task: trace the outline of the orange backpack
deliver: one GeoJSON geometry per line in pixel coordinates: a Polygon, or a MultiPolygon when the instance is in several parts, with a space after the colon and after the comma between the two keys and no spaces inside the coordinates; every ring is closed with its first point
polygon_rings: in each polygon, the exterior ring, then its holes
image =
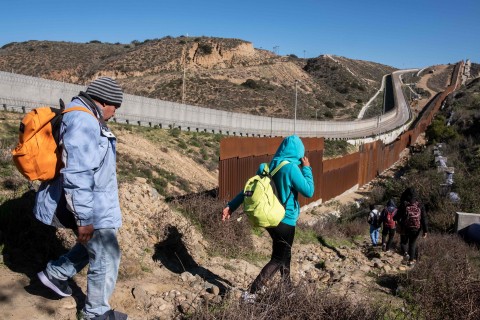
{"type": "Polygon", "coordinates": [[[12,152],[13,160],[19,172],[29,180],[47,181],[55,178],[58,174],[62,166],[61,155],[61,151],[58,147],[61,122],[64,114],[73,111],[83,111],[95,116],[91,111],[84,107],[77,106],[64,110],[48,107],[40,107],[28,112],[22,120],[19,130],[19,143],[12,152]]]}

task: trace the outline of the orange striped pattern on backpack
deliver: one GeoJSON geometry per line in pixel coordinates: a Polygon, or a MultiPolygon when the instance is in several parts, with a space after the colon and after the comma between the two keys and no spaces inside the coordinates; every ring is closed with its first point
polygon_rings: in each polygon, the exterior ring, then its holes
{"type": "Polygon", "coordinates": [[[64,110],[48,107],[39,107],[27,113],[21,122],[19,132],[19,141],[17,146],[12,152],[13,161],[21,174],[29,180],[47,181],[56,177],[62,167],[61,155],[61,151],[58,147],[58,140],[61,122],[64,114],[73,111],[83,111],[95,116],[88,108],[78,106],[64,110]]]}

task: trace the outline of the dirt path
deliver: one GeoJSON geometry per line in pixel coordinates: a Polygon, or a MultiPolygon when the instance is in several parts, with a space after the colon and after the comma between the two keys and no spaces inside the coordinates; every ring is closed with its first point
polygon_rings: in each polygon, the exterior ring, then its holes
{"type": "MultiPolygon", "coordinates": [[[[438,92],[430,88],[427,83],[435,74],[433,73],[427,73],[423,75],[422,75],[420,79],[417,83],[417,87],[429,92],[430,94],[430,98],[424,98],[419,100],[418,99],[416,104],[412,106],[412,109],[418,114],[425,106],[430,100],[431,98],[435,96],[438,92]]],[[[434,68],[436,69],[435,73],[440,73],[449,67],[446,65],[439,65],[434,68]]]]}

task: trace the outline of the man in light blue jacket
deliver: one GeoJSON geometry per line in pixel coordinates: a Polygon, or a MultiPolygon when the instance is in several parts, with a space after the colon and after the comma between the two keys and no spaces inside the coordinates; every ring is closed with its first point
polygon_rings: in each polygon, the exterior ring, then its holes
{"type": "MultiPolygon", "coordinates": [[[[296,223],[299,217],[300,211],[300,206],[298,202],[298,193],[309,198],[313,196],[314,192],[314,184],[311,165],[307,157],[305,157],[305,148],[300,138],[295,135],[285,137],[278,148],[269,166],[271,172],[285,160],[289,163],[280,168],[278,172],[272,178],[275,184],[280,202],[285,205],[285,216],[278,226],[266,229],[272,239],[272,252],[271,259],[262,269],[260,273],[251,285],[249,291],[243,292],[242,297],[245,301],[250,302],[255,301],[257,292],[263,288],[267,281],[271,279],[278,270],[281,274],[282,278],[287,287],[291,285],[290,280],[291,249],[293,244],[296,223]]],[[[243,190],[223,209],[222,216],[223,220],[229,219],[231,214],[243,203],[244,195],[243,190]]],[[[265,164],[261,164],[257,172],[259,174],[264,171],[265,164]]]]}
{"type": "Polygon", "coordinates": [[[116,235],[118,228],[122,225],[116,173],[116,139],[105,123],[113,116],[122,103],[124,93],[116,81],[106,76],[95,80],[87,87],[86,91],[73,98],[66,108],[81,106],[92,112],[71,111],[63,116],[60,132],[60,142],[64,167],[57,178],[42,184],[37,193],[34,211],[36,218],[46,224],[58,227],[68,227],[73,229],[77,236],[77,244],[68,252],[57,260],[49,262],[45,270],[38,273],[38,277],[43,284],[61,296],[69,296],[73,293],[67,281],[88,264],[86,301],[81,313],[82,319],[127,319],[127,315],[112,310],[108,302],[116,284],[120,259],[120,250],[116,235]]]}

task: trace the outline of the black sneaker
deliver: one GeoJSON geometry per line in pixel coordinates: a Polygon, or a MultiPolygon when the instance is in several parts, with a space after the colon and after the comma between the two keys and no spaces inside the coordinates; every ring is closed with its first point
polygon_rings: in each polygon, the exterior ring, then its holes
{"type": "Polygon", "coordinates": [[[95,318],[90,318],[90,320],[126,320],[128,319],[128,315],[114,310],[110,310],[108,311],[102,315],[94,317],[95,318]]]}
{"type": "Polygon", "coordinates": [[[55,278],[51,276],[45,271],[40,271],[37,275],[39,279],[44,285],[52,290],[59,295],[63,297],[71,296],[72,294],[72,290],[69,286],[67,280],[62,280],[55,278]]]}

